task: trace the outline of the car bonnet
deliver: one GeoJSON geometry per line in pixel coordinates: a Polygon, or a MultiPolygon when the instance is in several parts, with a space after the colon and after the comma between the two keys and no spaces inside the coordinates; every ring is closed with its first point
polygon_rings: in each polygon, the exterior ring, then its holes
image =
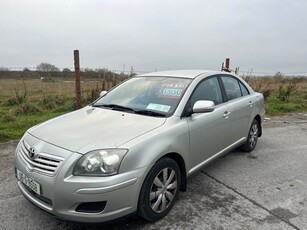
{"type": "Polygon", "coordinates": [[[28,130],[28,133],[44,141],[68,150],[78,152],[82,154],[95,149],[112,148],[116,148],[125,143],[143,134],[161,126],[165,122],[166,118],[162,117],[154,117],[135,114],[117,111],[101,108],[95,108],[88,106],[82,109],[50,120],[34,127],[28,130]]]}

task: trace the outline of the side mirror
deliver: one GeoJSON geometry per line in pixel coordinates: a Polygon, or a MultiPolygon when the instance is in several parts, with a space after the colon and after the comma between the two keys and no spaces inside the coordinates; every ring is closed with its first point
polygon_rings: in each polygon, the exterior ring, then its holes
{"type": "Polygon", "coordinates": [[[104,96],[107,92],[108,91],[101,91],[100,93],[100,97],[104,96]]]}
{"type": "Polygon", "coordinates": [[[201,100],[199,101],[198,101],[194,104],[193,109],[193,113],[205,113],[214,111],[215,107],[215,105],[213,101],[205,100],[201,100]]]}

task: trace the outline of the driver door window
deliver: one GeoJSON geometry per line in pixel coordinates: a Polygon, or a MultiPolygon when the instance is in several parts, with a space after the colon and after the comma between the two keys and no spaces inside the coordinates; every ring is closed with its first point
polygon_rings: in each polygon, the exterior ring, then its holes
{"type": "Polygon", "coordinates": [[[215,105],[221,104],[223,101],[221,91],[218,80],[216,77],[214,77],[205,80],[198,85],[196,89],[193,93],[191,97],[191,103],[192,107],[193,107],[196,101],[203,100],[208,100],[213,101],[215,105]]]}

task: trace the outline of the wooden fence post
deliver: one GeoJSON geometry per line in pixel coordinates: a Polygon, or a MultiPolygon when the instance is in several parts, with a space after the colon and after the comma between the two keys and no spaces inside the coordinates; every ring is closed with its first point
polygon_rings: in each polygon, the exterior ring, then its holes
{"type": "Polygon", "coordinates": [[[78,50],[74,50],[74,57],[75,75],[75,84],[76,102],[76,109],[80,109],[81,107],[81,91],[80,74],[80,69],[79,56],[79,52],[78,50]]]}

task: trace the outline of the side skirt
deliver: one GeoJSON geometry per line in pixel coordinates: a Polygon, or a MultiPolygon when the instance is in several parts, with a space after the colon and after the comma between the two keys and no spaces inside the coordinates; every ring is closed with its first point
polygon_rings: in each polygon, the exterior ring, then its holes
{"type": "Polygon", "coordinates": [[[246,141],[246,137],[243,137],[231,145],[224,149],[207,159],[201,163],[195,166],[189,170],[188,175],[189,176],[196,171],[200,169],[211,162],[223,155],[229,152],[238,146],[246,141]]]}

